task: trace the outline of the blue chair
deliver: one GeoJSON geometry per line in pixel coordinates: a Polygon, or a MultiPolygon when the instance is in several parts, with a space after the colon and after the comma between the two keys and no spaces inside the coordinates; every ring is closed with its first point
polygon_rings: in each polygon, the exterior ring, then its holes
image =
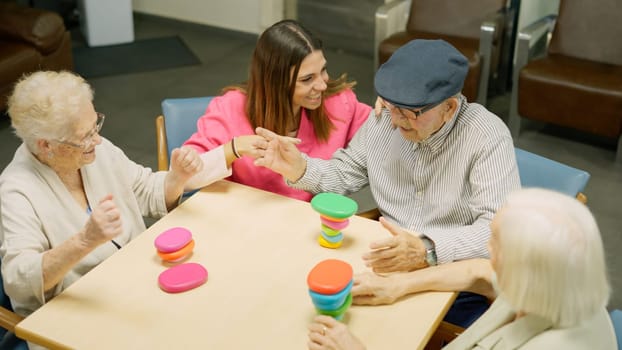
{"type": "Polygon", "coordinates": [[[156,139],[158,158],[158,170],[168,170],[171,151],[175,148],[181,146],[196,130],[196,123],[199,117],[203,115],[208,105],[213,97],[197,97],[195,98],[183,98],[165,99],[162,103],[162,114],[156,118],[156,139]]]}
{"type": "Polygon", "coordinates": [[[610,315],[614,329],[617,340],[618,346],[618,350],[622,350],[622,310],[616,309],[611,311],[610,310],[610,315]]]}
{"type": "Polygon", "coordinates": [[[550,189],[564,193],[576,198],[583,203],[587,203],[587,197],[582,193],[590,177],[588,172],[569,166],[530,152],[515,147],[516,158],[522,187],[538,187],[550,189]]]}

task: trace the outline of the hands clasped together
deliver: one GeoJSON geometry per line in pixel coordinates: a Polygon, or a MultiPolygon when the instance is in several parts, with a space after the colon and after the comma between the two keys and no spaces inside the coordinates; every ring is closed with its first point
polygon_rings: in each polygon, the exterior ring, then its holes
{"type": "Polygon", "coordinates": [[[306,169],[306,161],[296,146],[302,141],[300,139],[279,135],[269,130],[259,127],[255,129],[257,134],[264,139],[255,144],[258,156],[253,164],[259,166],[263,166],[283,175],[288,180],[294,182],[302,177],[306,169]]]}

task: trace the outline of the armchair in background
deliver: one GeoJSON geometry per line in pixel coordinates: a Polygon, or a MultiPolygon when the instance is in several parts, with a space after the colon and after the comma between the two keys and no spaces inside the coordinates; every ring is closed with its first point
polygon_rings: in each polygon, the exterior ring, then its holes
{"type": "Polygon", "coordinates": [[[195,98],[181,98],[165,99],[162,103],[162,115],[156,117],[156,141],[158,160],[158,170],[168,170],[169,166],[169,158],[172,150],[177,147],[181,146],[196,130],[196,125],[197,121],[204,113],[212,98],[213,97],[197,97],[195,98]]]}
{"type": "Polygon", "coordinates": [[[509,54],[511,31],[514,11],[510,8],[508,0],[488,0],[472,1],[450,0],[395,0],[379,7],[375,15],[375,49],[374,63],[376,68],[387,60],[395,50],[413,39],[442,39],[450,43],[469,59],[469,69],[462,92],[470,102],[477,102],[485,106],[487,99],[488,87],[490,78],[500,86],[505,85],[503,69],[509,64],[509,54]]]}
{"type": "Polygon", "coordinates": [[[508,125],[514,138],[519,136],[522,118],[526,118],[570,128],[610,139],[617,139],[617,161],[622,163],[622,44],[620,43],[622,31],[622,3],[618,0],[602,0],[597,5],[580,0],[560,0],[559,16],[547,16],[524,28],[520,29],[517,38],[516,60],[513,73],[513,84],[508,125]],[[537,44],[544,41],[546,56],[532,59],[537,44]]]}
{"type": "Polygon", "coordinates": [[[62,18],[57,14],[50,11],[22,6],[14,3],[0,2],[0,112],[7,108],[7,98],[17,80],[24,74],[40,70],[73,70],[73,61],[70,32],[66,30],[62,18]]]}

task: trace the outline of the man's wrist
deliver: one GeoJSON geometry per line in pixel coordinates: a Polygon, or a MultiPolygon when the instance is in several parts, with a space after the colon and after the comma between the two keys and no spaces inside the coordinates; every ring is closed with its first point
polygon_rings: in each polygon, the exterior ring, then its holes
{"type": "Polygon", "coordinates": [[[306,172],[307,168],[307,160],[303,157],[301,161],[301,164],[296,168],[300,168],[303,169],[292,176],[288,177],[289,182],[293,184],[297,183],[297,182],[303,178],[306,172]]]}
{"type": "Polygon", "coordinates": [[[437,257],[435,245],[433,241],[426,236],[422,236],[421,239],[424,245],[425,249],[425,260],[429,266],[433,266],[437,265],[437,257]]]}

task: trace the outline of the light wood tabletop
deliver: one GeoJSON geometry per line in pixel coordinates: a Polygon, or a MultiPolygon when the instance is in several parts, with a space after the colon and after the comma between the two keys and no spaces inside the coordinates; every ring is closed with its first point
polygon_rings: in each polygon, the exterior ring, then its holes
{"type": "MultiPolygon", "coordinates": [[[[20,337],[52,348],[107,349],[307,349],[307,327],[315,314],[306,283],[307,273],[320,261],[330,258],[348,261],[356,272],[366,270],[360,255],[367,251],[370,242],[389,235],[378,222],[358,217],[351,218],[349,226],[343,230],[344,242],[340,249],[325,249],[317,243],[320,226],[319,216],[307,202],[295,200],[227,181],[220,181],[198,192],[119,251],[17,325],[16,334],[20,337]],[[164,230],[181,225],[190,230],[196,243],[193,254],[183,262],[201,263],[209,272],[208,281],[198,288],[175,294],[166,293],[157,286],[158,275],[174,264],[162,262],[156,253],[153,240],[164,230]]],[[[424,346],[455,297],[453,293],[423,293],[404,298],[392,305],[378,306],[351,306],[342,321],[371,349],[416,349],[424,346]]]]}

